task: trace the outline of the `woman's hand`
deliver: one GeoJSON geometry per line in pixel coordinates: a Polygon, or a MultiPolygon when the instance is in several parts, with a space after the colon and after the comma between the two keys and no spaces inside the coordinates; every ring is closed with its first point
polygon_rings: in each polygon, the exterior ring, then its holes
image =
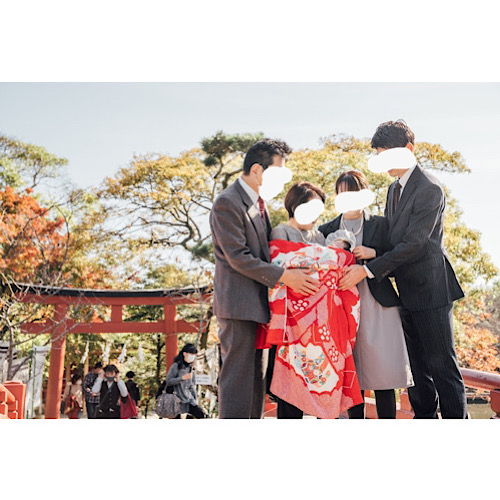
{"type": "Polygon", "coordinates": [[[192,373],[188,373],[182,376],[182,380],[188,380],[192,379],[192,373]]]}
{"type": "Polygon", "coordinates": [[[376,257],[376,253],[375,249],[367,247],[361,245],[354,248],[353,253],[358,260],[365,260],[372,259],[376,257]]]}

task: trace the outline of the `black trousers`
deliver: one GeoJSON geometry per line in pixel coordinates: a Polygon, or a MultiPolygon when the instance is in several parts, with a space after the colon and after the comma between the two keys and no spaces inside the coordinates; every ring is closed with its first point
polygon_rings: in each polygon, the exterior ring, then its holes
{"type": "Polygon", "coordinates": [[[412,372],[415,383],[414,387],[408,388],[409,399],[417,419],[433,419],[438,418],[438,402],[442,418],[453,418],[462,419],[467,418],[467,409],[465,389],[463,379],[459,370],[454,343],[453,330],[453,304],[439,308],[416,312],[400,308],[400,313],[412,372]]]}
{"type": "MultiPolygon", "coordinates": [[[[201,419],[205,418],[205,414],[202,409],[198,405],[194,406],[190,404],[189,407],[188,414],[193,416],[193,417],[197,419],[201,419]]],[[[174,418],[179,419],[182,417],[179,414],[177,417],[174,418]]]]}
{"type": "MultiPolygon", "coordinates": [[[[377,412],[378,419],[396,419],[396,410],[395,389],[390,389],[388,390],[375,390],[375,396],[377,412]]],[[[349,419],[365,419],[364,412],[365,405],[364,402],[348,409],[348,415],[349,419]]],[[[364,399],[364,391],[361,391],[362,396],[364,399]]]]}

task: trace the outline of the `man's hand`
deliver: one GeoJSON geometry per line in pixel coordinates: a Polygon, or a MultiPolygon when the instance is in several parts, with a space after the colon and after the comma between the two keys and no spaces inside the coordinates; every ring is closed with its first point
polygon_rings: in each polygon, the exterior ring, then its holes
{"type": "Polygon", "coordinates": [[[338,289],[341,291],[347,290],[353,287],[363,280],[367,275],[366,271],[363,266],[359,265],[353,265],[348,268],[345,272],[344,276],[340,280],[338,289]]]}
{"type": "Polygon", "coordinates": [[[309,275],[309,272],[301,269],[286,269],[279,280],[291,289],[296,293],[307,296],[317,293],[319,289],[320,282],[309,275]]]}
{"type": "Polygon", "coordinates": [[[375,249],[367,247],[361,245],[354,248],[353,253],[358,260],[365,260],[372,259],[376,257],[376,253],[375,249]]]}

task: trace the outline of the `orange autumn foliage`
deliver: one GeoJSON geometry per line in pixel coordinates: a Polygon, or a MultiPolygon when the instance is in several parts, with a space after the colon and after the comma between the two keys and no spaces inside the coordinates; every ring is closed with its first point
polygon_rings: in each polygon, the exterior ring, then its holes
{"type": "Polygon", "coordinates": [[[64,259],[67,243],[67,237],[64,231],[64,220],[61,216],[53,220],[48,217],[50,209],[41,207],[35,198],[30,196],[31,190],[26,188],[26,194],[18,194],[8,185],[6,189],[0,190],[0,272],[9,280],[21,282],[36,282],[42,280],[50,280],[51,275],[59,270],[64,259]]]}
{"type": "Polygon", "coordinates": [[[461,326],[459,335],[457,337],[456,347],[457,355],[460,366],[477,370],[489,372],[500,372],[500,365],[499,338],[492,333],[489,329],[484,327],[482,323],[491,316],[487,311],[484,301],[479,299],[466,299],[456,313],[456,318],[459,322],[461,326]]]}

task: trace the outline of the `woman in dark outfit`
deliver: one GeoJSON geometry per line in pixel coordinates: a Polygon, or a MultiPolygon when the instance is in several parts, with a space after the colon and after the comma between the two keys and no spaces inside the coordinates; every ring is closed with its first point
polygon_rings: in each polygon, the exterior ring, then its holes
{"type": "Polygon", "coordinates": [[[135,377],[135,373],[132,371],[128,371],[126,374],[127,379],[128,379],[125,383],[131,397],[135,402],[137,406],[139,405],[140,397],[140,390],[136,383],[134,382],[133,378],[135,377]]]}
{"type": "MultiPolygon", "coordinates": [[[[357,285],[360,296],[360,321],[354,351],[354,358],[361,390],[374,390],[378,417],[383,418],[396,418],[395,389],[413,386],[413,381],[398,308],[400,300],[388,277],[380,281],[366,278],[357,285]]],[[[340,228],[352,232],[356,238],[356,247],[353,251],[359,264],[364,265],[367,261],[389,250],[387,237],[388,225],[385,217],[371,215],[365,210],[348,211],[318,228],[326,236],[340,228]]],[[[339,176],[336,183],[336,194],[346,191],[357,191],[370,188],[363,173],[356,171],[348,171],[339,176]]],[[[364,402],[348,410],[349,418],[364,418],[364,402]]]]}

